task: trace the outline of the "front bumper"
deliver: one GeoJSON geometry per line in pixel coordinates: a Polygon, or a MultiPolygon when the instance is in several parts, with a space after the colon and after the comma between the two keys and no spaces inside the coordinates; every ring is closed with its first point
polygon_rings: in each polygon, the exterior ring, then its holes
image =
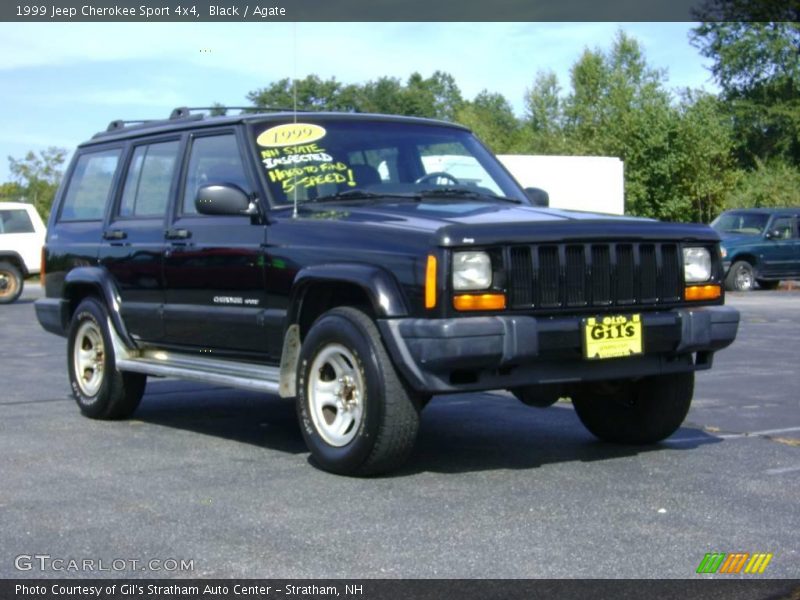
{"type": "Polygon", "coordinates": [[[644,354],[632,357],[602,360],[584,360],[581,333],[582,317],[480,316],[451,319],[389,319],[377,322],[395,364],[412,387],[421,392],[436,393],[511,388],[525,385],[628,378],[710,368],[714,352],[732,344],[738,331],[739,311],[727,305],[642,313],[644,354]]]}

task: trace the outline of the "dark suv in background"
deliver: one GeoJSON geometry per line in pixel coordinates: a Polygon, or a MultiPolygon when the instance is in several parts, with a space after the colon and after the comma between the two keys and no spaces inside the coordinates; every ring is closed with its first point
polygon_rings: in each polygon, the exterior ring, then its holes
{"type": "Polygon", "coordinates": [[[134,124],[115,122],[78,148],[53,206],[44,257],[46,297],[35,304],[43,328],[68,337],[67,364],[73,395],[85,416],[103,419],[125,418],[136,410],[148,377],[177,377],[268,392],[295,399],[301,431],[317,465],[334,472],[363,475],[383,472],[399,466],[412,450],[422,409],[434,394],[508,388],[524,403],[543,408],[569,395],[582,422],[600,439],[631,444],[654,443],[672,434],[685,418],[693,395],[694,371],[711,368],[714,353],[734,341],[740,315],[724,305],[723,270],[716,232],[705,226],[541,209],[469,130],[452,124],[423,119],[361,114],[287,113],[212,117],[177,108],[170,119],[134,124]]]}
{"type": "Polygon", "coordinates": [[[800,278],[800,208],[783,208],[739,209],[724,212],[710,224],[720,234],[723,263],[726,275],[725,282],[727,289],[733,291],[746,291],[752,289],[756,283],[764,289],[774,289],[784,279],[800,278]]]}

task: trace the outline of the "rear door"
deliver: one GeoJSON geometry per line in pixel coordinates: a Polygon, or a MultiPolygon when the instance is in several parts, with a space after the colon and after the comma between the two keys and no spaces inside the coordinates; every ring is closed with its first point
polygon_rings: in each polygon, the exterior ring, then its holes
{"type": "Polygon", "coordinates": [[[115,200],[104,230],[100,253],[100,261],[112,275],[116,283],[121,298],[121,314],[130,334],[136,339],[153,342],[163,339],[164,280],[162,262],[165,244],[164,237],[167,208],[177,186],[177,168],[181,142],[178,136],[150,140],[133,145],[129,150],[121,189],[115,200]]]}
{"type": "Polygon", "coordinates": [[[250,195],[255,191],[254,176],[243,159],[244,141],[234,128],[197,132],[189,138],[182,183],[166,234],[165,269],[166,300],[165,313],[165,344],[190,347],[202,353],[265,354],[268,346],[265,330],[266,306],[264,257],[265,227],[247,216],[214,216],[198,214],[194,203],[198,189],[207,184],[234,184],[250,195]]]}

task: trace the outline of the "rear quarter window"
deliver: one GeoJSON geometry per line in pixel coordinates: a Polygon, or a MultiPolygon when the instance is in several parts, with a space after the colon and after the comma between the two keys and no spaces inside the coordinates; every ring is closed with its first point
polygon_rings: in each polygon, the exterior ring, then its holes
{"type": "Polygon", "coordinates": [[[62,205],[59,217],[59,221],[102,220],[119,160],[121,149],[114,149],[83,154],[78,159],[72,173],[62,205]]]}

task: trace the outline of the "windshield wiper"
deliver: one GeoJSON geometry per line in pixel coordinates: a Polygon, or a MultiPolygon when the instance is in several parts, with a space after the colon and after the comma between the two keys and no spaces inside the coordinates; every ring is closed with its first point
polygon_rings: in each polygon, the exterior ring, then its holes
{"type": "Polygon", "coordinates": [[[308,200],[305,202],[324,202],[340,200],[380,199],[381,198],[398,198],[419,200],[419,196],[412,194],[388,193],[380,193],[357,189],[347,190],[323,196],[308,200]]]}
{"type": "Polygon", "coordinates": [[[486,199],[521,204],[520,200],[485,192],[481,192],[464,188],[448,187],[439,187],[437,188],[426,189],[419,192],[420,195],[426,197],[455,198],[486,199]]]}

